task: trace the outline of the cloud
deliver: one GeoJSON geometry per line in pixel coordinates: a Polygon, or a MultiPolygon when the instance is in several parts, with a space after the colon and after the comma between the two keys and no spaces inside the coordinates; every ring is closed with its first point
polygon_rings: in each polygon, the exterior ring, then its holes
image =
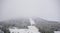
{"type": "Polygon", "coordinates": [[[2,6],[1,19],[2,20],[11,19],[11,18],[24,17],[22,16],[27,17],[31,17],[36,16],[49,20],[58,20],[58,15],[59,17],[58,13],[59,9],[58,11],[58,4],[57,0],[6,0],[1,2],[3,3],[1,4],[2,6]]]}

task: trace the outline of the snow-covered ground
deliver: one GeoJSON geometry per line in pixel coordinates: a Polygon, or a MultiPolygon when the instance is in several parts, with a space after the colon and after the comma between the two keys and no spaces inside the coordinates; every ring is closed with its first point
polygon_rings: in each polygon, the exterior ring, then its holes
{"type": "Polygon", "coordinates": [[[18,29],[17,27],[13,27],[14,29],[9,28],[10,33],[40,33],[38,28],[36,26],[32,26],[32,25],[36,23],[30,18],[29,21],[30,19],[31,26],[27,26],[29,28],[27,29],[18,29]]]}
{"type": "Polygon", "coordinates": [[[60,33],[60,31],[54,31],[54,33],[60,33]]]}

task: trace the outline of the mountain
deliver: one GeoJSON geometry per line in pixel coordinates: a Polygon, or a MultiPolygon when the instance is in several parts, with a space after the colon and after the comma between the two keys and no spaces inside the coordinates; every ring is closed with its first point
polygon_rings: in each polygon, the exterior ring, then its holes
{"type": "MultiPolygon", "coordinates": [[[[32,17],[32,18],[35,22],[35,26],[41,31],[49,31],[60,30],[60,23],[56,21],[48,21],[43,19],[39,17],[32,17]]],[[[0,25],[2,26],[9,27],[14,27],[12,26],[16,27],[23,28],[28,28],[26,27],[31,25],[30,24],[29,18],[16,18],[18,19],[13,19],[4,21],[0,21],[0,25]]]]}
{"type": "Polygon", "coordinates": [[[52,30],[50,31],[60,30],[60,23],[56,21],[48,21],[38,17],[33,17],[35,18],[31,18],[35,21],[37,27],[41,30],[49,31],[52,30]]]}

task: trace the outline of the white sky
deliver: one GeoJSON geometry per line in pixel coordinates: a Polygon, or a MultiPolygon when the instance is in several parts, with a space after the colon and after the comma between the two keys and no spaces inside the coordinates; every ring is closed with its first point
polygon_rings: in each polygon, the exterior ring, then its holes
{"type": "Polygon", "coordinates": [[[19,17],[17,18],[25,16],[23,17],[30,17],[37,16],[44,19],[49,20],[55,21],[53,20],[57,21],[58,19],[60,22],[59,18],[60,20],[59,16],[60,18],[59,13],[59,1],[57,0],[1,0],[1,7],[0,16],[0,20],[7,20],[12,18],[16,18],[19,17]]]}

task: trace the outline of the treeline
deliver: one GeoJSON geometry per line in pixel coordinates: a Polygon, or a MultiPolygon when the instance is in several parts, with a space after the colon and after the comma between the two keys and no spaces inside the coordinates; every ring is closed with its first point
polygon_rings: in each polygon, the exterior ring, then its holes
{"type": "MultiPolygon", "coordinates": [[[[35,25],[39,30],[40,32],[45,33],[54,33],[54,31],[60,30],[60,23],[59,23],[55,21],[49,21],[39,18],[31,18],[35,21],[36,25],[35,25]]],[[[8,28],[11,27],[16,27],[23,28],[27,28],[27,26],[30,26],[30,22],[28,18],[19,18],[21,19],[16,19],[4,21],[1,21],[0,24],[0,26],[1,24],[0,29],[6,33],[10,33],[8,28]],[[1,27],[2,25],[2,29],[1,27]]]]}

